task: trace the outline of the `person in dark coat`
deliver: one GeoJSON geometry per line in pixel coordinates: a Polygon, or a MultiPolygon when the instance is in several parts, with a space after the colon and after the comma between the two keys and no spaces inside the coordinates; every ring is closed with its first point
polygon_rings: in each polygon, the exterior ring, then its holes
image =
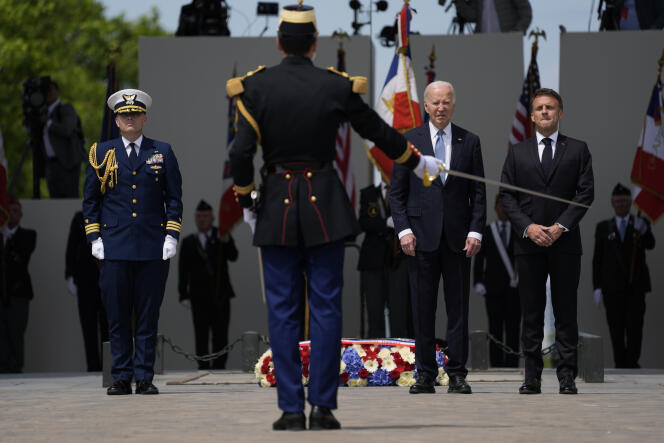
{"type": "Polygon", "coordinates": [[[300,430],[305,428],[304,392],[298,342],[301,332],[302,292],[302,274],[306,272],[310,312],[310,335],[312,346],[308,400],[312,407],[309,420],[309,429],[335,429],[341,427],[330,410],[337,407],[338,370],[341,341],[341,297],[343,277],[344,239],[359,233],[359,226],[346,192],[333,165],[336,154],[336,135],[340,124],[347,120],[362,137],[373,140],[391,158],[423,177],[425,169],[436,176],[441,162],[430,156],[423,156],[400,134],[384,122],[359,96],[368,90],[367,79],[332,70],[314,67],[312,60],[317,48],[317,31],[313,7],[300,5],[283,7],[276,46],[284,55],[280,64],[266,69],[262,66],[242,77],[227,81],[227,95],[236,98],[239,112],[236,137],[230,152],[231,171],[238,200],[244,211],[244,219],[254,231],[253,244],[261,248],[271,344],[274,358],[279,408],[283,411],[282,417],[272,424],[274,430],[300,430]],[[254,187],[254,156],[260,144],[264,163],[261,172],[263,182],[260,188],[254,187]]]}
{"type": "Polygon", "coordinates": [[[408,338],[413,337],[407,262],[394,231],[394,226],[389,205],[389,185],[383,182],[379,185],[366,187],[360,191],[360,208],[359,223],[365,235],[361,245],[358,269],[361,273],[361,287],[365,298],[368,317],[368,338],[384,338],[386,331],[384,310],[386,306],[389,310],[389,328],[391,337],[408,338]]]}
{"type": "Polygon", "coordinates": [[[618,183],[612,191],[611,203],[615,213],[614,217],[597,224],[595,234],[595,245],[593,259],[593,282],[595,302],[598,306],[603,298],[609,328],[616,368],[640,368],[639,361],[641,352],[642,332],[646,305],[645,301],[646,293],[651,291],[650,273],[646,261],[646,250],[652,250],[655,246],[655,239],[648,221],[641,217],[629,214],[632,201],[630,189],[618,183]]]}
{"type": "MultiPolygon", "coordinates": [[[[497,216],[497,220],[486,226],[483,235],[483,246],[475,258],[474,265],[474,275],[475,291],[479,294],[484,296],[489,326],[489,333],[515,351],[519,352],[520,310],[520,306],[517,288],[518,280],[514,257],[514,237],[511,231],[511,225],[502,208],[499,195],[496,195],[494,208],[497,216]]],[[[518,356],[503,352],[494,342],[490,342],[490,364],[494,367],[518,367],[518,356]]]]}
{"type": "Polygon", "coordinates": [[[89,372],[102,370],[101,346],[104,341],[108,341],[108,324],[105,311],[101,299],[101,294],[99,286],[99,262],[91,255],[91,248],[86,238],[82,212],[78,210],[73,217],[68,238],[65,260],[65,277],[69,290],[77,299],[78,310],[83,336],[87,367],[89,372]]]}
{"type": "MultiPolygon", "coordinates": [[[[210,334],[212,338],[212,352],[220,351],[228,342],[228,330],[230,318],[230,299],[235,296],[229,277],[228,262],[237,261],[238,251],[230,234],[219,237],[217,228],[213,226],[214,217],[211,206],[202,199],[196,208],[195,219],[198,232],[185,237],[180,251],[178,285],[180,302],[191,307],[195,336],[195,353],[200,356],[209,354],[210,334]]],[[[226,354],[210,362],[198,361],[198,369],[224,369],[227,358],[226,354]]]]}
{"type": "Polygon", "coordinates": [[[1,230],[0,253],[0,373],[21,373],[24,365],[24,336],[28,321],[29,313],[29,304],[33,297],[33,291],[30,274],[28,269],[30,258],[36,247],[36,231],[29,229],[25,229],[19,226],[23,214],[21,204],[18,200],[11,198],[9,202],[9,213],[8,224],[1,230]]]}

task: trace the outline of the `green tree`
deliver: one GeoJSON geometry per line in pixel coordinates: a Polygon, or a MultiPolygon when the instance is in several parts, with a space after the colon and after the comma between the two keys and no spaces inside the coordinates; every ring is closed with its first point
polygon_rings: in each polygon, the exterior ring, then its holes
{"type": "MultiPolygon", "coordinates": [[[[9,180],[16,172],[16,168],[27,141],[27,135],[23,125],[22,93],[24,81],[29,78],[49,75],[58,82],[62,101],[72,103],[80,117],[88,147],[99,137],[105,103],[106,83],[106,67],[109,60],[108,50],[118,48],[121,52],[115,56],[120,88],[138,86],[138,36],[162,36],[167,34],[158,23],[158,12],[154,8],[148,16],[126,18],[122,15],[108,19],[104,17],[104,7],[95,0],[0,0],[0,65],[4,69],[0,73],[0,122],[9,166],[8,171],[9,180]]],[[[13,193],[16,197],[28,198],[32,197],[32,156],[29,155],[17,177],[13,193]]],[[[49,196],[45,184],[42,179],[41,196],[49,196]]]]}

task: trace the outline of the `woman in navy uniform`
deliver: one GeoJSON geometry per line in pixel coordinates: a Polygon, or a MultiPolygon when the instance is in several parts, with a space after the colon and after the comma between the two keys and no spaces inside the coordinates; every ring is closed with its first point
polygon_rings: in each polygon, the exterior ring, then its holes
{"type": "Polygon", "coordinates": [[[425,168],[434,175],[440,162],[433,157],[420,156],[401,134],[386,124],[359,96],[368,89],[366,78],[350,76],[337,70],[316,68],[311,61],[318,45],[314,8],[300,5],[287,6],[282,10],[277,42],[278,48],[285,56],[279,65],[266,69],[262,66],[242,77],[228,80],[227,93],[237,99],[239,112],[238,131],[229,157],[238,200],[245,209],[245,219],[255,230],[253,243],[262,250],[271,343],[277,377],[278,406],[285,413],[273,425],[273,429],[305,429],[304,392],[301,380],[301,363],[299,354],[302,272],[307,274],[310,314],[310,335],[312,344],[308,400],[312,407],[309,422],[309,429],[335,429],[341,427],[330,411],[337,407],[336,394],[338,385],[341,329],[341,298],[344,250],[343,239],[360,231],[354,212],[332,163],[335,157],[335,137],[340,123],[347,120],[360,135],[376,142],[389,157],[415,171],[422,178],[425,168]],[[254,175],[253,160],[258,144],[262,144],[263,160],[260,205],[252,197],[254,175]]]}
{"type": "Polygon", "coordinates": [[[115,382],[107,390],[108,395],[131,394],[131,379],[136,378],[136,394],[159,394],[152,382],[159,311],[164,293],[170,258],[174,257],[181,227],[182,205],[181,176],[175,154],[169,144],[144,137],[142,131],[147,119],[146,112],[152,101],[149,95],[139,90],[127,89],[116,92],[106,102],[114,112],[121,137],[91,146],[84,190],[83,212],[87,239],[92,243],[92,254],[100,260],[100,281],[101,295],[108,317],[111,352],[113,357],[112,374],[115,382]],[[132,311],[135,316],[135,326],[132,332],[132,311]]]}

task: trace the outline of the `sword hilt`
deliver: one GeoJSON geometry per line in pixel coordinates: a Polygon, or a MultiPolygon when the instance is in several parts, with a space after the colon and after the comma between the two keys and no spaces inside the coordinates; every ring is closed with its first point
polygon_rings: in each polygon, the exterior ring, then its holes
{"type": "Polygon", "coordinates": [[[444,163],[443,164],[439,164],[436,172],[434,175],[430,175],[425,165],[424,167],[423,182],[423,186],[427,187],[431,186],[432,182],[442,173],[446,171],[447,171],[447,169],[444,163]]]}

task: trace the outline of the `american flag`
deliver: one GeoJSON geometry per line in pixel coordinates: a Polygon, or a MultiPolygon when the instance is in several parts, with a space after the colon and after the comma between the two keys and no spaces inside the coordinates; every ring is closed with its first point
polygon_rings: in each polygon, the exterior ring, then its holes
{"type": "Polygon", "coordinates": [[[512,146],[535,135],[534,127],[529,116],[529,112],[530,102],[535,91],[540,88],[540,80],[538,67],[536,58],[537,52],[537,43],[534,42],[530,65],[523,85],[522,92],[518,101],[510,135],[508,146],[512,146]]]}
{"type": "MultiPolygon", "coordinates": [[[[236,132],[236,113],[237,107],[235,98],[229,98],[228,119],[228,130],[226,154],[223,169],[221,192],[221,196],[219,208],[219,226],[218,230],[220,236],[227,235],[242,218],[242,209],[236,200],[233,190],[233,179],[230,170],[230,162],[228,158],[228,153],[232,147],[236,132]]],[[[233,73],[233,77],[237,76],[235,67],[233,73]]]]}
{"type": "MultiPolygon", "coordinates": [[[[353,208],[355,208],[355,187],[354,176],[352,171],[351,156],[351,131],[349,122],[346,121],[340,124],[336,137],[336,150],[335,167],[348,195],[350,201],[353,208]]],[[[340,46],[337,52],[337,70],[345,72],[345,51],[340,46]]]]}

